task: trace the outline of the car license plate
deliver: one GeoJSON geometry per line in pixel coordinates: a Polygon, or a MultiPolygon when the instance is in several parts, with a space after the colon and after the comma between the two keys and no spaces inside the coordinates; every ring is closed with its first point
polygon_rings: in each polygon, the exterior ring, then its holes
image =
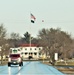
{"type": "Polygon", "coordinates": [[[17,63],[15,62],[14,62],[12,63],[17,63]]]}

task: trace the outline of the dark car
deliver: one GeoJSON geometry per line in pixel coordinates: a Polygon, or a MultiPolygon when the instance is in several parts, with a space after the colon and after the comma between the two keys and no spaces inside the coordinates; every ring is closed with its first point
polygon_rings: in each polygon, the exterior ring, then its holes
{"type": "Polygon", "coordinates": [[[31,56],[28,57],[29,60],[34,58],[31,56]]]}
{"type": "Polygon", "coordinates": [[[15,65],[23,66],[23,61],[20,55],[21,54],[10,54],[8,60],[8,66],[10,66],[12,65],[10,64],[15,65]]]}

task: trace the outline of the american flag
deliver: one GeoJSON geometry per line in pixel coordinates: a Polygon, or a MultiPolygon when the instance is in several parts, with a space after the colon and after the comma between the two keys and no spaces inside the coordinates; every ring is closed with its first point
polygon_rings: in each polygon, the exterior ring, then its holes
{"type": "Polygon", "coordinates": [[[32,13],[31,15],[31,19],[35,19],[34,20],[36,19],[34,15],[32,13]]]}

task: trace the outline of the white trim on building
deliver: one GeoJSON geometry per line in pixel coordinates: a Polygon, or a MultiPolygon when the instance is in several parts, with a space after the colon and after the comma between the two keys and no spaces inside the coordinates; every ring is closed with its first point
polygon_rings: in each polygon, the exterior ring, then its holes
{"type": "Polygon", "coordinates": [[[34,58],[39,58],[41,55],[40,51],[42,50],[42,47],[21,47],[21,53],[24,58],[29,58],[27,57],[32,56],[34,58]]]}
{"type": "Polygon", "coordinates": [[[42,49],[42,47],[38,47],[34,46],[31,47],[27,46],[29,47],[25,46],[26,47],[22,46],[24,47],[21,46],[17,48],[10,48],[10,53],[14,53],[12,54],[16,53],[20,53],[21,55],[24,59],[30,57],[28,56],[32,56],[32,58],[37,59],[41,57],[43,55],[40,53],[42,49]]]}

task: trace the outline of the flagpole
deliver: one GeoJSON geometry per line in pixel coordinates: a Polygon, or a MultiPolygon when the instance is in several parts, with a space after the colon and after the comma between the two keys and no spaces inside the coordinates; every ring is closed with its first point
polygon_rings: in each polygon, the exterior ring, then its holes
{"type": "Polygon", "coordinates": [[[30,40],[29,38],[30,44],[30,48],[31,46],[31,11],[30,14],[30,40]]]}
{"type": "Polygon", "coordinates": [[[31,13],[30,14],[30,48],[31,46],[31,23],[34,23],[35,19],[36,19],[34,15],[31,13]]]}
{"type": "Polygon", "coordinates": [[[31,46],[31,33],[30,35],[30,48],[31,46]]]}

